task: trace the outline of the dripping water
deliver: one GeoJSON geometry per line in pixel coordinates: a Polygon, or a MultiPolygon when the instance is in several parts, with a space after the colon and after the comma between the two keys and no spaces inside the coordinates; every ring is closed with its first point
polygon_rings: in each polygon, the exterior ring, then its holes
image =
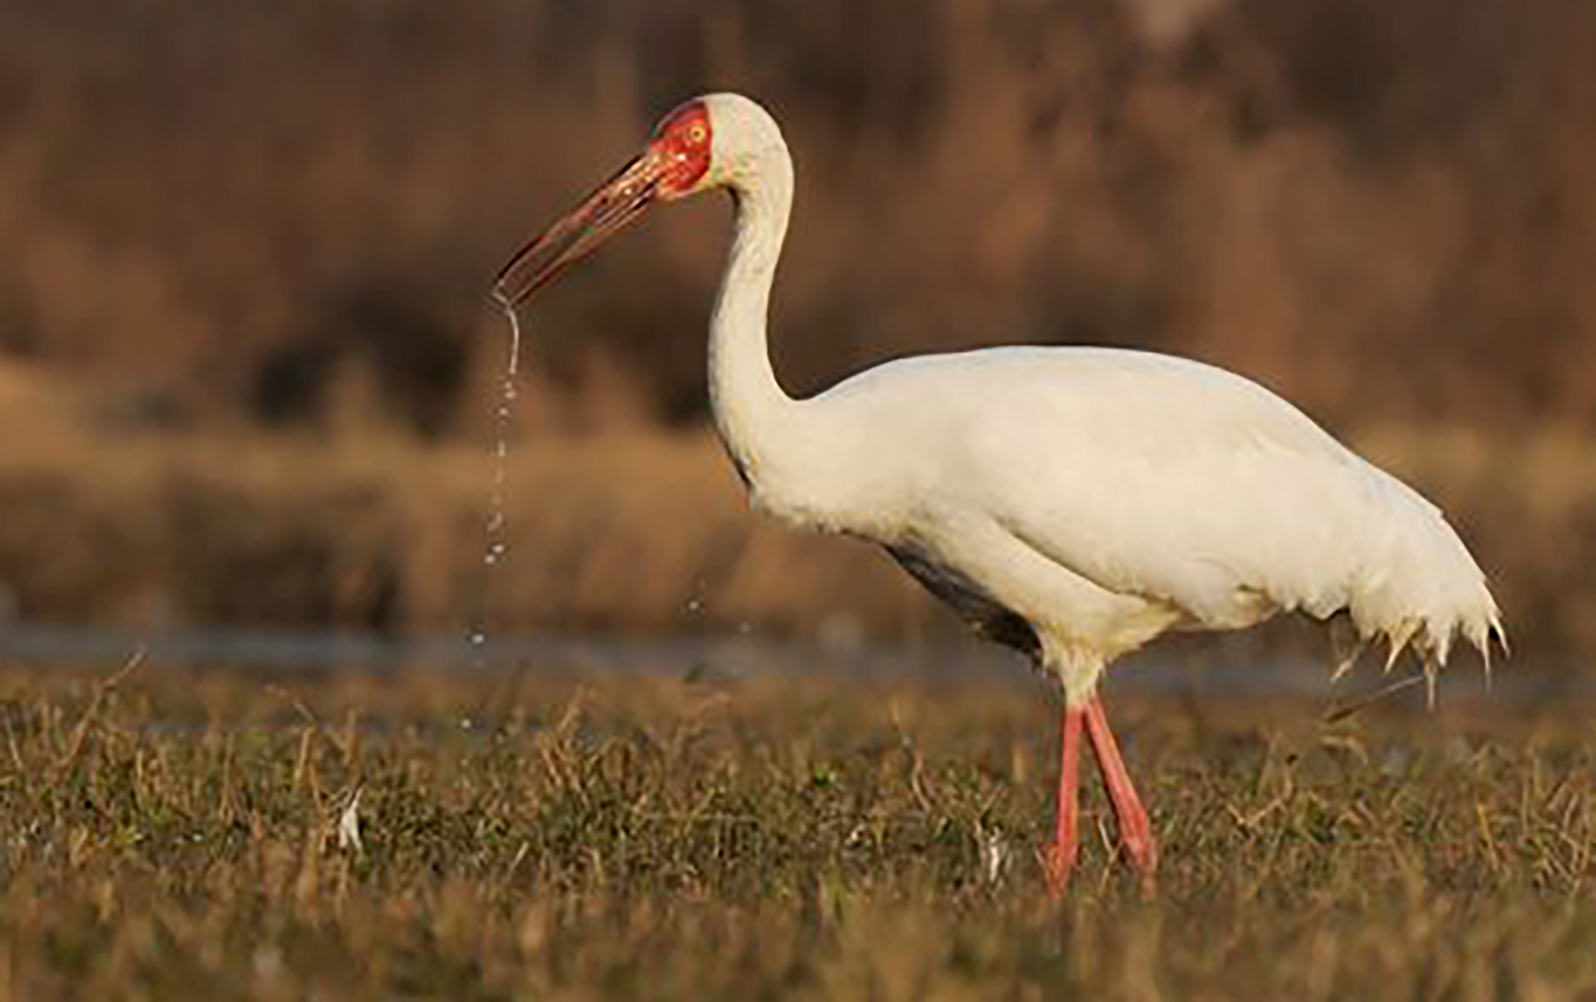
{"type": "Polygon", "coordinates": [[[517,381],[521,334],[517,313],[509,301],[495,295],[509,323],[510,339],[507,359],[499,388],[499,395],[494,414],[493,467],[488,515],[485,527],[484,565],[495,566],[508,556],[509,544],[506,508],[507,499],[509,442],[513,428],[513,411],[518,392],[517,381]]]}
{"type": "MultiPolygon", "coordinates": [[[[510,441],[513,430],[514,407],[518,394],[517,382],[521,339],[519,319],[512,303],[495,289],[493,297],[508,321],[510,335],[507,356],[500,382],[493,423],[492,468],[487,512],[484,522],[482,561],[485,576],[507,561],[510,549],[507,507],[509,479],[508,465],[510,441]]],[[[468,639],[479,660],[484,657],[487,638],[487,577],[485,577],[479,609],[468,639]]]]}

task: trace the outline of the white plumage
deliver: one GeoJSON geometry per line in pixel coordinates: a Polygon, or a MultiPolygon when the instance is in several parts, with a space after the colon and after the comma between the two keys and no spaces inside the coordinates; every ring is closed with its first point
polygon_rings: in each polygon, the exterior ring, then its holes
{"type": "Polygon", "coordinates": [[[869,537],[919,557],[918,574],[943,572],[1029,622],[1075,703],[1087,698],[1102,666],[1167,629],[1231,629],[1249,626],[1277,612],[1300,609],[1321,619],[1346,609],[1362,637],[1384,637],[1396,651],[1411,638],[1428,666],[1443,663],[1456,632],[1487,652],[1490,633],[1500,634],[1499,614],[1481,572],[1440,512],[1412,489],[1344,448],[1292,405],[1240,376],[1192,361],[1145,352],[1064,347],[994,349],[900,361],[867,372],[804,404],[821,440],[843,443],[809,459],[815,467],[776,474],[785,494],[770,505],[801,520],[869,537]],[[828,481],[825,508],[815,509],[809,476],[828,481]]]}
{"type": "Polygon", "coordinates": [[[808,400],[789,398],[772,373],[766,342],[766,309],[793,197],[793,165],[776,122],[753,101],[734,95],[712,95],[689,103],[665,118],[643,156],[509,263],[495,290],[510,308],[658,199],[670,200],[712,188],[729,188],[736,202],[735,238],[710,327],[710,393],[717,427],[757,506],[799,526],[846,533],[882,544],[913,575],[993,639],[1022,649],[1061,681],[1066,698],[1057,838],[1047,862],[1056,889],[1075,862],[1075,745],[1084,726],[1108,780],[1127,850],[1150,879],[1157,849],[1096,697],[1097,682],[1109,663],[1171,629],[1219,630],[1246,627],[1279,612],[1301,610],[1322,620],[1344,610],[1362,638],[1387,640],[1391,658],[1413,641],[1432,680],[1459,633],[1488,657],[1492,637],[1503,640],[1499,612],[1476,563],[1438,510],[1411,488],[1347,450],[1288,402],[1238,375],[1193,361],[1145,352],[1083,347],[1010,347],[907,359],[878,366],[808,400]]]}
{"type": "MultiPolygon", "coordinates": [[[[796,524],[854,534],[887,545],[914,575],[982,626],[1009,612],[1031,625],[1042,665],[1058,675],[1072,704],[1088,699],[1104,666],[1169,629],[1234,629],[1296,608],[1323,619],[1345,608],[1363,638],[1385,637],[1395,651],[1414,639],[1428,669],[1444,663],[1456,632],[1487,653],[1490,634],[1501,635],[1499,614],[1478,567],[1438,510],[1409,487],[1347,450],[1288,402],[1240,376],[1193,361],[1153,353],[1085,347],[1008,347],[897,360],[865,372],[810,400],[791,401],[771,373],[765,337],[768,296],[792,198],[792,167],[778,128],[766,112],[744,98],[722,94],[709,99],[716,153],[702,186],[727,185],[738,194],[737,234],[711,330],[711,388],[719,429],[759,505],[796,524]]],[[[1025,645],[1006,624],[999,634],[1025,645]]]]}

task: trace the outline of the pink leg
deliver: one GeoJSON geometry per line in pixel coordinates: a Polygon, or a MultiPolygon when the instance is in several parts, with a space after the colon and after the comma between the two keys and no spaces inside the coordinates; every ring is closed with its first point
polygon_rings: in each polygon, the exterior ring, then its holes
{"type": "Polygon", "coordinates": [[[1079,742],[1084,711],[1079,708],[1065,707],[1061,723],[1061,762],[1056,810],[1056,830],[1054,842],[1043,849],[1042,858],[1049,893],[1056,897],[1063,895],[1078,856],[1079,805],[1078,800],[1079,742]]]}
{"type": "Polygon", "coordinates": [[[1129,776],[1108,723],[1100,697],[1094,695],[1086,708],[1086,727],[1118,820],[1120,838],[1125,851],[1142,878],[1144,890],[1151,895],[1155,887],[1154,876],[1157,867],[1158,851],[1147,814],[1129,776]]]}

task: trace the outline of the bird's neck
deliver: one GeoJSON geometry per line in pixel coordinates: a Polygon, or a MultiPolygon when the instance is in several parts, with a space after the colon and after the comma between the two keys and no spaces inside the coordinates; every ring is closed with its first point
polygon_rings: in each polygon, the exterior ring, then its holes
{"type": "Polygon", "coordinates": [[[757,486],[762,476],[794,442],[797,403],[782,390],[773,371],[767,343],[767,316],[770,292],[788,224],[793,190],[793,170],[783,151],[761,162],[759,171],[730,186],[735,204],[735,236],[710,325],[708,362],[710,401],[719,435],[745,479],[757,486]]]}

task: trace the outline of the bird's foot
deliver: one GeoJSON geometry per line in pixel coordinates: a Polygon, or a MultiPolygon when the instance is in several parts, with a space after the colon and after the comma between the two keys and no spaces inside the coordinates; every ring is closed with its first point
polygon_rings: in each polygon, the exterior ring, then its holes
{"type": "Polygon", "coordinates": [[[1139,887],[1141,896],[1145,901],[1152,901],[1158,898],[1158,885],[1155,870],[1138,868],[1139,887]]]}
{"type": "Polygon", "coordinates": [[[1064,896],[1077,861],[1078,845],[1067,845],[1061,842],[1053,842],[1041,846],[1036,853],[1045,878],[1048,896],[1056,899],[1064,896]]]}
{"type": "Polygon", "coordinates": [[[1134,830],[1122,832],[1122,851],[1138,875],[1142,897],[1149,900],[1157,898],[1157,884],[1156,875],[1158,864],[1158,846],[1149,828],[1139,831],[1134,830]]]}

